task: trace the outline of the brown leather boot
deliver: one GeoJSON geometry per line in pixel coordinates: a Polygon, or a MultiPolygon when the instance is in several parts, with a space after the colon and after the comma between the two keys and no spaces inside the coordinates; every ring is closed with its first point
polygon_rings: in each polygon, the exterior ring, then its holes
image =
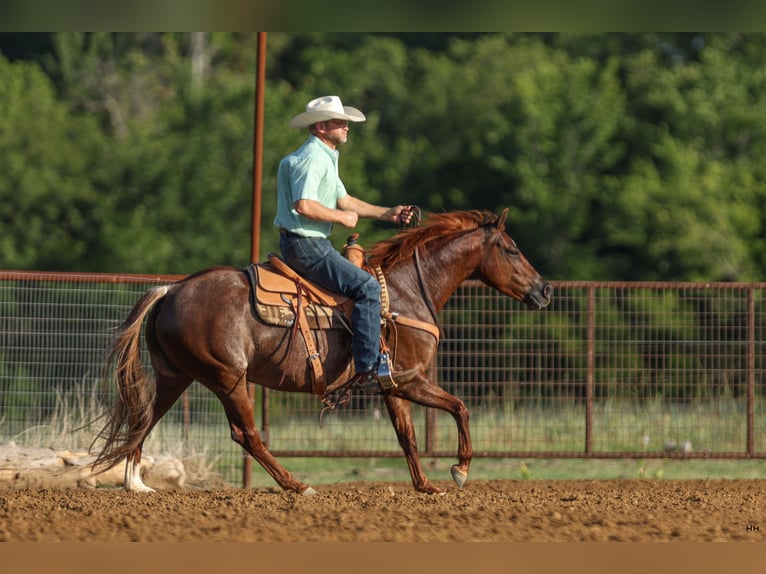
{"type": "Polygon", "coordinates": [[[355,380],[353,384],[354,387],[359,389],[366,394],[381,394],[382,390],[379,379],[378,374],[376,370],[371,370],[369,371],[361,372],[354,375],[355,380]]]}

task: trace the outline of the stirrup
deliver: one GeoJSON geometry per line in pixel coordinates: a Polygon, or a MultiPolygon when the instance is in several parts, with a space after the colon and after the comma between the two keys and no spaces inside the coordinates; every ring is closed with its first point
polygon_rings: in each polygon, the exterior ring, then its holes
{"type": "Polygon", "coordinates": [[[378,383],[381,390],[385,392],[398,387],[398,386],[393,377],[390,361],[388,353],[382,353],[378,369],[378,383]]]}

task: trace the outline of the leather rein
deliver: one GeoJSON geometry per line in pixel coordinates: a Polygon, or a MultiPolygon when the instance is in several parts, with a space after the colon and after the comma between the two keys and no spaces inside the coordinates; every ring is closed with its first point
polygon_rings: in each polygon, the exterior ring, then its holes
{"type": "MultiPolygon", "coordinates": [[[[439,322],[438,315],[424,280],[418,249],[416,247],[414,251],[414,261],[416,273],[418,280],[418,286],[421,294],[434,322],[433,325],[425,322],[400,316],[397,314],[388,313],[386,308],[386,317],[407,326],[414,327],[429,332],[436,338],[437,342],[443,335],[443,331],[439,322]]],[[[421,219],[421,209],[416,206],[410,206],[409,209],[412,214],[412,219],[415,227],[419,226],[421,219]]],[[[407,225],[401,222],[399,228],[400,233],[406,229],[407,225]]],[[[379,279],[382,285],[384,285],[384,279],[381,272],[379,279]]]]}
{"type": "Polygon", "coordinates": [[[419,254],[417,246],[414,251],[414,259],[416,272],[418,279],[419,287],[427,307],[430,312],[436,328],[438,328],[439,338],[443,336],[443,331],[441,327],[435,307],[428,291],[427,286],[423,278],[419,254]]]}

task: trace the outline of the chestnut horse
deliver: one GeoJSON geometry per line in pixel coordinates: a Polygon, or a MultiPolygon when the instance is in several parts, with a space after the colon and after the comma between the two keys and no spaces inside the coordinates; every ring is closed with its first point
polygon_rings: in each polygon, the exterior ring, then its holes
{"type": "MultiPolygon", "coordinates": [[[[311,495],[316,490],[301,483],[274,458],[258,436],[248,382],[287,392],[312,392],[312,382],[303,340],[296,336],[292,352],[284,353],[288,329],[263,324],[252,309],[250,284],[243,270],[230,267],[214,267],[196,273],[176,283],[150,289],[139,299],[120,329],[111,347],[110,362],[116,362],[118,397],[100,437],[106,441],[93,466],[107,470],[126,458],[125,490],[152,491],[141,481],[140,470],[142,447],[149,432],[193,381],[199,381],[216,395],[224,407],[233,440],[242,446],[283,489],[311,495]],[[140,362],[140,329],[147,314],[145,337],[154,373],[152,378],[140,362]]],[[[499,217],[483,210],[432,214],[423,226],[400,231],[395,237],[375,244],[368,254],[369,263],[381,267],[387,284],[391,313],[411,320],[395,324],[386,337],[398,386],[382,396],[407,461],[415,491],[441,494],[442,490],[430,483],[419,460],[410,402],[443,410],[455,417],[458,433],[457,464],[451,468],[452,477],[460,489],[466,480],[473,454],[466,405],[425,376],[438,348],[437,313],[465,279],[475,278],[536,310],[550,303],[552,288],[529,263],[505,229],[506,210],[499,217]],[[432,329],[417,328],[418,321],[432,329]]],[[[329,392],[343,388],[351,374],[349,332],[341,329],[315,331],[329,392]]]]}

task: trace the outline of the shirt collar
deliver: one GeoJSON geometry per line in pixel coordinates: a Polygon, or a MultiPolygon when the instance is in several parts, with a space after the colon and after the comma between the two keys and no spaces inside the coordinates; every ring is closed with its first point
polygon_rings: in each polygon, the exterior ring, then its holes
{"type": "Polygon", "coordinates": [[[325,143],[319,138],[313,134],[310,134],[308,141],[317,145],[324,151],[329,155],[335,159],[339,156],[339,151],[337,148],[335,149],[332,148],[325,143]]]}

